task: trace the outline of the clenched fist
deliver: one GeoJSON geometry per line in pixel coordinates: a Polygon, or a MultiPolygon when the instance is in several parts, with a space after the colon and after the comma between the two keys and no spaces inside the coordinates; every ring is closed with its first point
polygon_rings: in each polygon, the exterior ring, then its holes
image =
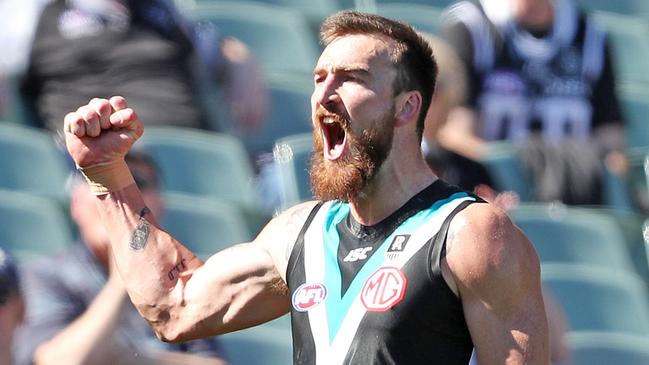
{"type": "Polygon", "coordinates": [[[64,129],[67,149],[77,166],[83,168],[104,164],[108,164],[122,160],[133,144],[143,134],[143,126],[136,114],[128,105],[125,99],[120,96],[113,96],[109,100],[97,98],[93,99],[86,105],[82,106],[75,111],[67,114],[64,120],[64,129]]]}

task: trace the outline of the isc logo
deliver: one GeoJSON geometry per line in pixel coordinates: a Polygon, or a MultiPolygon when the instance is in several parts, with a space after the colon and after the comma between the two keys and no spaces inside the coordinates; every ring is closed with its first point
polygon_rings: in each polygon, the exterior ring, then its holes
{"type": "Polygon", "coordinates": [[[317,283],[313,284],[309,283],[305,283],[300,286],[294,293],[292,297],[292,303],[294,308],[298,311],[302,312],[306,311],[322,302],[326,298],[327,290],[324,284],[317,283]]]}
{"type": "Polygon", "coordinates": [[[399,269],[392,267],[381,267],[368,278],[363,287],[361,293],[361,300],[367,310],[376,312],[385,311],[391,308],[402,300],[405,294],[407,284],[407,280],[405,276],[399,269]]]}
{"type": "Polygon", "coordinates": [[[368,252],[372,250],[373,247],[369,246],[371,247],[356,248],[358,249],[351,250],[343,260],[345,262],[353,262],[367,259],[368,252]]]}

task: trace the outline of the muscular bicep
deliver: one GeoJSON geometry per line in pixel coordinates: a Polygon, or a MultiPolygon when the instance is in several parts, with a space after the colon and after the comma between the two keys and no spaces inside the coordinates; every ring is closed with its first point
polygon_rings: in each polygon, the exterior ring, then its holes
{"type": "Polygon", "coordinates": [[[480,364],[547,364],[549,360],[547,323],[541,291],[539,260],[529,241],[509,220],[503,213],[495,211],[486,204],[477,204],[466,209],[452,226],[452,244],[447,256],[447,262],[455,280],[466,318],[480,364]]]}
{"type": "Polygon", "coordinates": [[[314,204],[307,203],[289,210],[271,221],[253,242],[233,246],[217,253],[211,257],[201,266],[192,272],[184,290],[184,301],[187,305],[183,315],[188,316],[190,323],[196,323],[195,328],[188,329],[192,338],[223,333],[256,325],[276,318],[288,312],[290,304],[284,273],[286,269],[288,258],[287,254],[295,241],[304,222],[314,204]]]}
{"type": "Polygon", "coordinates": [[[207,260],[204,265],[195,270],[187,282],[184,294],[185,309],[183,313],[195,326],[188,337],[194,338],[223,333],[248,327],[268,321],[286,313],[289,307],[285,285],[269,252],[254,243],[235,245],[217,253],[207,260]]]}

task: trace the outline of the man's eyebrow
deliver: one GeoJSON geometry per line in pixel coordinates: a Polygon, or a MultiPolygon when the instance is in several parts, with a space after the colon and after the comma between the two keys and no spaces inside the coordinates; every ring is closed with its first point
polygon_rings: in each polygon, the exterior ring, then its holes
{"type": "Polygon", "coordinates": [[[331,68],[333,72],[350,72],[364,74],[369,74],[370,72],[368,66],[364,65],[355,65],[344,65],[332,67],[320,66],[316,67],[313,72],[314,74],[318,74],[329,71],[331,68]]]}

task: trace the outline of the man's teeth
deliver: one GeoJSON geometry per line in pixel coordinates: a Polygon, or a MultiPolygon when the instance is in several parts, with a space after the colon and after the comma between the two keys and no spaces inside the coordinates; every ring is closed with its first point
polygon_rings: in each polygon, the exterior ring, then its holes
{"type": "Polygon", "coordinates": [[[335,121],[333,117],[326,117],[324,118],[323,119],[323,123],[326,124],[333,124],[335,121]]]}

